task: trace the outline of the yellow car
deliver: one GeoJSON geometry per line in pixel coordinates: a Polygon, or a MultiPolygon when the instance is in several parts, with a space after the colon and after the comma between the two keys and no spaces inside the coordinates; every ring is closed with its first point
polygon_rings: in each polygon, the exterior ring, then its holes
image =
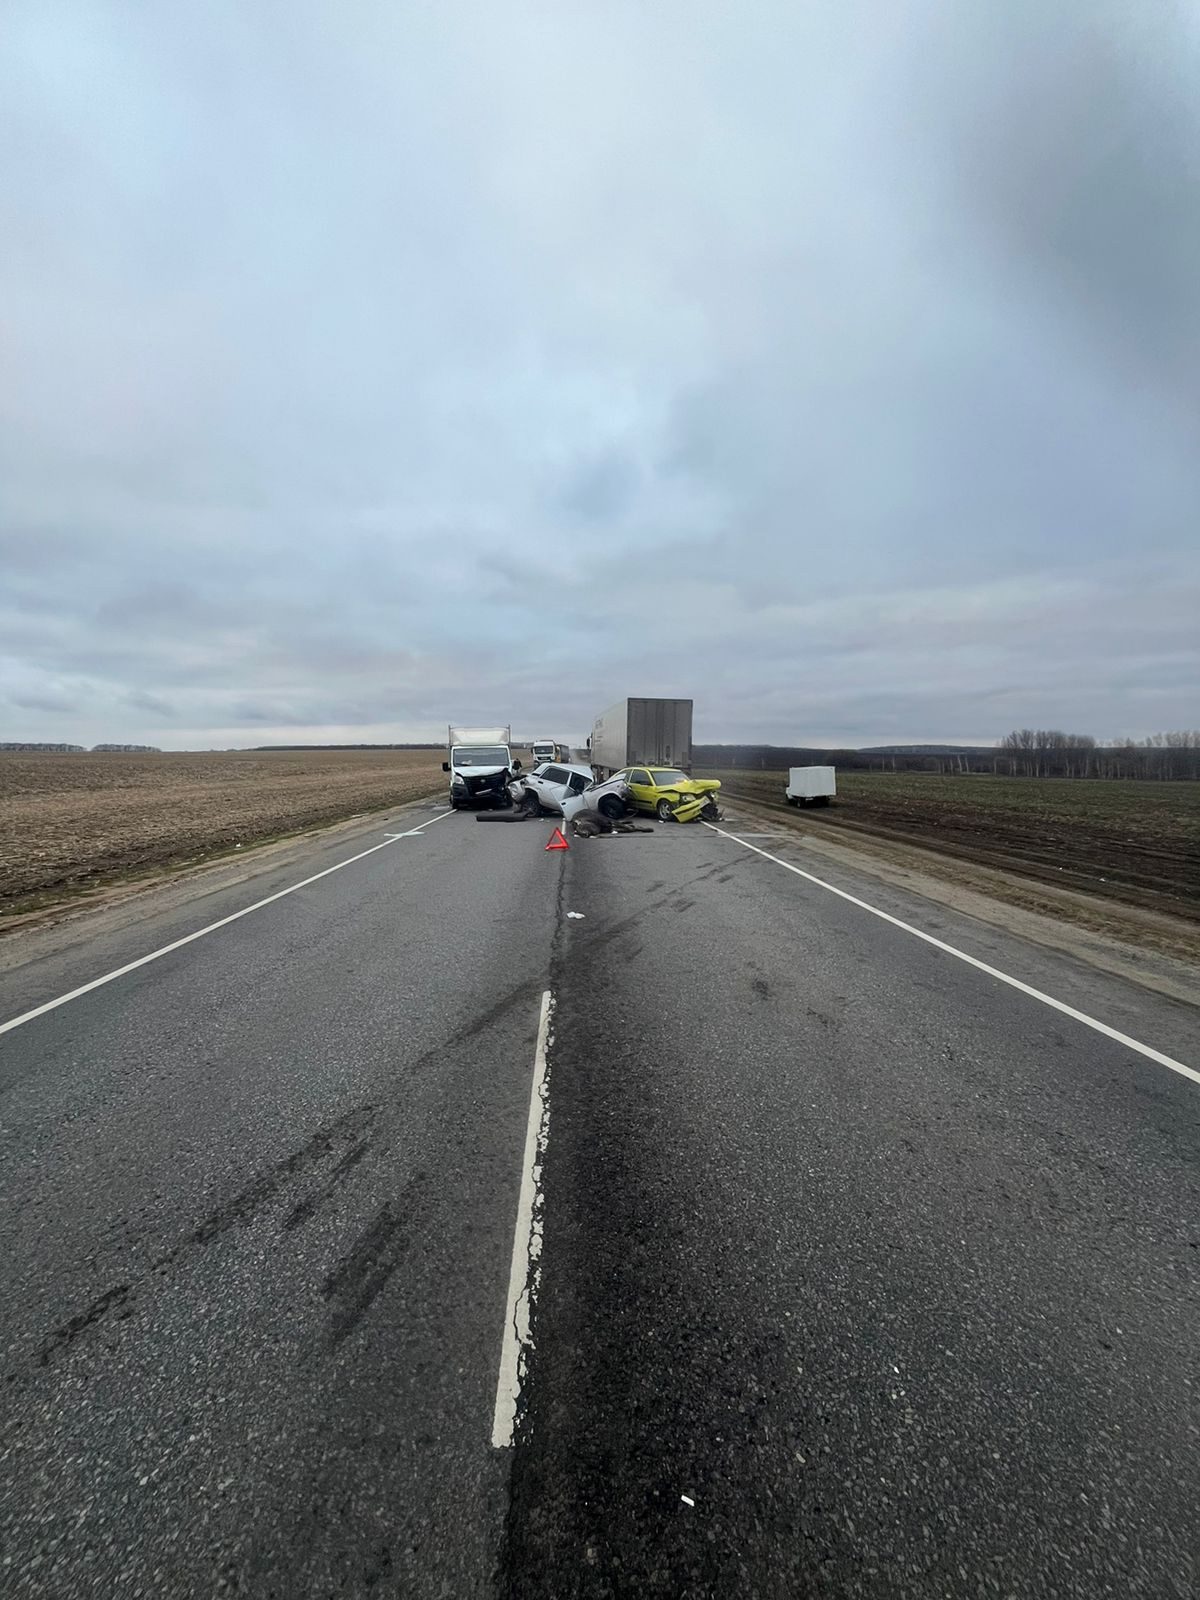
{"type": "Polygon", "coordinates": [[[615,775],[627,785],[636,810],[652,813],[661,821],[690,821],[702,816],[715,821],[719,817],[716,795],[721,786],[718,780],[698,780],[690,778],[679,769],[630,767],[615,775]]]}

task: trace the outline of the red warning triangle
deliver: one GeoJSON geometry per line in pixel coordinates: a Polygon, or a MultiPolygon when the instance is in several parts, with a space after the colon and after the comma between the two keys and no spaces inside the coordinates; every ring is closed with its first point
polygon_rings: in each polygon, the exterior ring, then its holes
{"type": "Polygon", "coordinates": [[[545,847],[547,851],[565,850],[569,849],[569,843],[560,828],[556,827],[549,841],[545,847]]]}

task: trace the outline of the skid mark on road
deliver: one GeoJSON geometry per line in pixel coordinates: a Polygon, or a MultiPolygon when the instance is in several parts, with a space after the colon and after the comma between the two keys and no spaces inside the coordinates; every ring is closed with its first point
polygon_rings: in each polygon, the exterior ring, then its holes
{"type": "MultiPolygon", "coordinates": [[[[728,862],[717,862],[709,865],[680,884],[667,889],[665,893],[647,901],[638,911],[616,922],[600,922],[577,935],[590,946],[608,943],[635,927],[648,913],[665,908],[681,911],[692,908],[696,902],[686,899],[687,890],[728,870],[728,862]]],[[[654,888],[662,889],[667,887],[660,883],[647,888],[647,894],[654,888]]]]}
{"type": "Polygon", "coordinates": [[[321,1295],[331,1307],[329,1330],[330,1343],[335,1347],[354,1331],[390,1278],[406,1252],[422,1209],[422,1197],[426,1181],[425,1173],[417,1171],[405,1186],[395,1206],[385,1202],[342,1261],[325,1279],[321,1295]]]}
{"type": "Polygon", "coordinates": [[[94,1300],[89,1306],[60,1326],[43,1345],[39,1353],[40,1364],[46,1366],[55,1350],[71,1344],[78,1335],[102,1321],[109,1311],[116,1307],[123,1306],[133,1292],[134,1284],[123,1282],[112,1286],[94,1300]]]}
{"type": "Polygon", "coordinates": [[[115,1310],[124,1318],[132,1314],[138,1290],[151,1278],[160,1276],[255,1214],[313,1168],[321,1165],[337,1151],[342,1151],[328,1181],[311,1195],[300,1198],[282,1225],[286,1232],[313,1214],[366,1151],[369,1142],[367,1135],[377,1108],[368,1104],[349,1112],[319,1130],[299,1148],[269,1168],[153,1260],[148,1269],[135,1279],[113,1285],[48,1335],[37,1352],[40,1366],[47,1366],[57,1354],[71,1346],[80,1335],[98,1326],[115,1310]]]}
{"type": "Polygon", "coordinates": [[[440,1055],[478,1035],[491,1027],[513,1008],[531,1002],[538,992],[536,983],[527,981],[511,989],[496,1002],[458,1030],[443,1044],[438,1046],[433,1054],[440,1055]]]}
{"type": "Polygon", "coordinates": [[[307,1223],[330,1199],[349,1173],[362,1159],[369,1147],[369,1141],[363,1139],[353,1145],[334,1167],[329,1179],[320,1189],[305,1197],[296,1204],[283,1223],[284,1232],[291,1232],[307,1223]]]}

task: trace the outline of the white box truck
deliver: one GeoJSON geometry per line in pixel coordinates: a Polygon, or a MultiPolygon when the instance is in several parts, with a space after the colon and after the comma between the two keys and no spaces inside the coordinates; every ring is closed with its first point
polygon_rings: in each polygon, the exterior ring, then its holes
{"type": "Polygon", "coordinates": [[[631,765],[678,768],[690,774],[692,759],[692,730],[693,700],[640,697],[624,699],[596,718],[588,746],[590,764],[598,777],[604,778],[631,765]]]}
{"type": "Polygon", "coordinates": [[[508,786],[512,775],[520,770],[521,762],[513,760],[510,747],[512,730],[508,727],[470,728],[450,725],[448,729],[448,749],[442,770],[450,775],[449,802],[452,809],[470,805],[505,807],[513,804],[508,786]]]}
{"type": "Polygon", "coordinates": [[[789,779],[785,789],[785,799],[789,805],[827,805],[836,794],[835,768],[831,766],[792,767],[789,771],[789,779]]]}

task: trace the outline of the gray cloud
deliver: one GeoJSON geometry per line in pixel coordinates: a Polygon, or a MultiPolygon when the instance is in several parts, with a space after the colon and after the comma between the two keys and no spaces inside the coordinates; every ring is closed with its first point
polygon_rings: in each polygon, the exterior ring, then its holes
{"type": "Polygon", "coordinates": [[[838,743],[998,736],[1015,722],[1134,732],[1196,722],[1200,414],[1200,113],[1194,95],[1200,32],[1184,7],[890,4],[690,6],[591,3],[415,8],[298,3],[285,33],[232,1],[149,10],[10,6],[0,96],[0,734],[11,737],[194,744],[431,736],[459,716],[578,735],[618,693],[691,693],[700,737],[838,743]]]}

